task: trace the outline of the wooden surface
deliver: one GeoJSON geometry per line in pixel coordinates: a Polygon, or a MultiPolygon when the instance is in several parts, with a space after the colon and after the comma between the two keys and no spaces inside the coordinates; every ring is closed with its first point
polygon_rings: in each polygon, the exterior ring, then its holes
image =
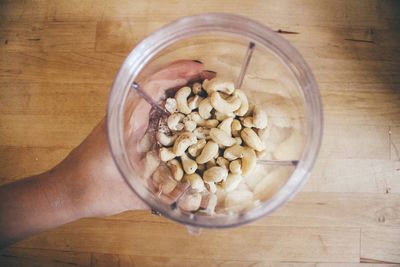
{"type": "Polygon", "coordinates": [[[138,1],[122,0],[58,1],[0,0],[0,183],[6,183],[24,176],[44,171],[59,161],[86,136],[104,114],[110,86],[123,58],[139,40],[162,25],[181,16],[204,12],[220,11],[231,12],[251,17],[274,29],[295,32],[291,34],[282,33],[304,56],[311,67],[320,86],[325,112],[325,133],[320,155],[311,177],[300,193],[286,205],[271,216],[240,228],[216,231],[209,230],[198,236],[189,236],[184,227],[143,212],[131,212],[108,218],[84,219],[23,241],[0,253],[0,266],[291,266],[295,267],[316,266],[398,266],[400,262],[400,3],[396,1],[192,1],[138,1]]]}

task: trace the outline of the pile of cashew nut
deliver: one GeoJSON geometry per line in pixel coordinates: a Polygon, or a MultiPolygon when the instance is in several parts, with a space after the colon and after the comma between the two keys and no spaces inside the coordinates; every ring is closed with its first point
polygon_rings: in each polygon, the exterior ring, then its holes
{"type": "MultiPolygon", "coordinates": [[[[165,108],[170,114],[163,125],[159,127],[156,137],[160,146],[159,157],[169,168],[176,182],[188,182],[193,190],[200,193],[207,191],[214,194],[219,191],[228,192],[235,190],[243,179],[252,172],[256,165],[257,158],[261,157],[265,149],[265,145],[260,137],[267,126],[267,115],[260,108],[249,103],[246,95],[241,89],[235,89],[234,83],[217,77],[211,80],[204,80],[202,84],[194,83],[191,87],[187,86],[180,88],[173,97],[166,99],[165,108]]],[[[195,200],[193,205],[187,208],[191,210],[196,210],[200,204],[200,200],[195,200]]]]}

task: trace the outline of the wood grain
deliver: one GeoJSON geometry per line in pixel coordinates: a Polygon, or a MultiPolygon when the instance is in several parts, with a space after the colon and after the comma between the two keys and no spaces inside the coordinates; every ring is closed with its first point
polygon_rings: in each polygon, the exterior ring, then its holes
{"type": "Polygon", "coordinates": [[[219,231],[206,230],[201,236],[189,236],[183,227],[164,218],[151,215],[146,212],[128,212],[113,217],[85,219],[42,234],[0,252],[0,266],[211,266],[328,267],[335,266],[380,267],[399,266],[400,260],[400,2],[388,0],[348,1],[343,0],[327,1],[304,0],[298,1],[193,1],[68,0],[57,1],[47,0],[0,0],[0,184],[17,180],[21,177],[45,171],[64,158],[89,132],[104,115],[110,86],[120,65],[129,51],[143,38],[153,31],[179,17],[206,12],[231,12],[252,18],[270,27],[291,42],[302,54],[311,67],[319,85],[324,106],[325,128],[321,152],[308,181],[298,195],[273,214],[241,228],[219,231]]]}

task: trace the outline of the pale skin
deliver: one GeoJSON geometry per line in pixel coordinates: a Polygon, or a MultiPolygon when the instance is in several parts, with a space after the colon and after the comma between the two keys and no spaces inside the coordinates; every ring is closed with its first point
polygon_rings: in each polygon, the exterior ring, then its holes
{"type": "MultiPolygon", "coordinates": [[[[16,182],[0,186],[0,249],[30,236],[81,218],[113,215],[130,210],[142,210],[149,209],[130,188],[118,170],[112,157],[108,142],[106,121],[104,118],[80,145],[71,151],[69,155],[55,167],[44,173],[21,179],[16,182]]],[[[189,81],[194,79],[211,77],[215,74],[203,70],[203,64],[196,61],[182,60],[171,64],[153,75],[143,86],[154,99],[158,100],[163,96],[166,89],[184,85],[189,81]]],[[[132,99],[132,109],[127,112],[139,112],[143,116],[135,116],[127,121],[128,128],[127,132],[130,144],[137,142],[144,133],[148,123],[148,112],[150,107],[142,101],[137,103],[132,99]]]]}

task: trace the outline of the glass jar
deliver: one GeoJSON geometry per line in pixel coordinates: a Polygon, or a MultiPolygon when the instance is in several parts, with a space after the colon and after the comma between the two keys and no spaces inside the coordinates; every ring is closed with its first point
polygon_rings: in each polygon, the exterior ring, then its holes
{"type": "MultiPolygon", "coordinates": [[[[253,221],[272,212],[294,196],[308,176],[319,151],[322,136],[323,120],[322,106],[317,85],[310,69],[298,51],[283,38],[262,24],[244,17],[230,14],[210,13],[181,18],[159,29],[140,42],[130,53],[122,65],[114,81],[109,101],[107,120],[110,146],[116,164],[132,190],[153,210],[177,222],[197,227],[219,228],[236,226],[253,221]],[[255,172],[245,179],[238,189],[228,195],[216,195],[217,205],[215,210],[207,210],[207,206],[215,196],[208,194],[201,195],[204,208],[196,212],[188,212],[181,208],[181,201],[195,194],[187,184],[174,182],[171,188],[154,186],[153,176],[154,166],[147,171],[144,165],[158,165],[157,151],[150,152],[139,149],[141,142],[132,142],[128,139],[138,135],[128,122],[133,122],[145,114],[136,108],[142,96],[134,92],[132,85],[142,85],[150,77],[164,66],[174,61],[184,59],[200,60],[208,70],[216,71],[218,75],[234,81],[238,78],[250,43],[255,45],[241,88],[249,96],[249,101],[266,109],[269,121],[268,132],[265,137],[267,152],[262,159],[273,161],[266,165],[260,160],[255,172]],[[297,163],[292,166],[278,164],[284,160],[297,163]]],[[[154,135],[147,135],[148,143],[155,144],[154,135]]]]}

